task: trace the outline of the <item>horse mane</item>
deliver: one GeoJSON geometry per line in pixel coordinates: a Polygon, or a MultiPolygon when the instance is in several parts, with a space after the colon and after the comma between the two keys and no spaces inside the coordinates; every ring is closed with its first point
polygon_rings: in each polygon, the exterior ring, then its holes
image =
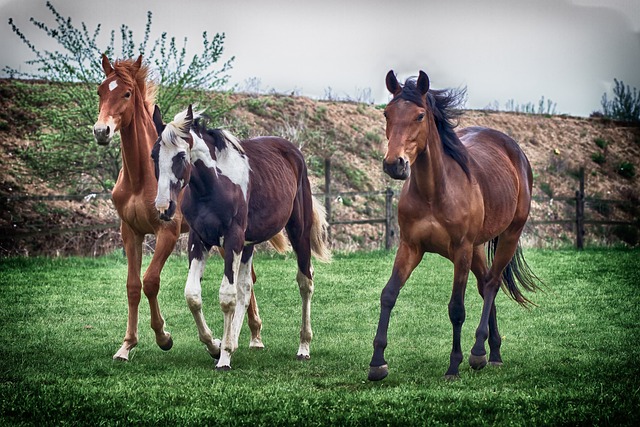
{"type": "Polygon", "coordinates": [[[466,97],[466,88],[449,89],[439,90],[430,89],[427,94],[427,105],[425,105],[423,98],[417,86],[417,79],[414,77],[406,80],[401,92],[397,95],[389,102],[390,104],[400,99],[404,99],[424,108],[429,108],[432,112],[437,129],[443,146],[444,152],[456,161],[461,167],[467,176],[470,177],[469,160],[468,152],[466,148],[459,139],[454,130],[458,124],[457,120],[464,112],[460,107],[464,104],[466,97]]]}
{"type": "Polygon", "coordinates": [[[124,59],[120,60],[116,60],[113,64],[113,68],[118,78],[122,80],[125,84],[138,87],[142,95],[145,106],[152,116],[155,104],[157,95],[157,85],[152,81],[148,79],[150,73],[148,65],[142,64],[136,72],[135,65],[134,67],[135,61],[131,59],[124,59]]]}
{"type": "Polygon", "coordinates": [[[201,135],[207,134],[211,137],[213,146],[220,151],[230,147],[236,150],[241,154],[245,154],[245,151],[241,144],[240,140],[230,132],[224,129],[207,128],[207,123],[209,119],[206,115],[199,113],[194,119],[193,124],[193,128],[201,135]]]}

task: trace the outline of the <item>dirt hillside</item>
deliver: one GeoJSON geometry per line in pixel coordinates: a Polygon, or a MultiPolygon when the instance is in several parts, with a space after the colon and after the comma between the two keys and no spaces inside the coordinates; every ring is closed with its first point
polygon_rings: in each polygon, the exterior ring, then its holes
{"type": "MultiPolygon", "coordinates": [[[[485,126],[503,131],[518,141],[529,158],[534,171],[534,203],[531,220],[546,220],[563,218],[572,212],[573,206],[553,199],[573,196],[578,186],[577,176],[580,168],[585,170],[587,197],[628,201],[625,206],[594,210],[592,219],[637,220],[640,194],[640,128],[606,120],[482,111],[466,111],[459,126],[485,126]]],[[[332,220],[378,218],[384,215],[384,198],[371,195],[337,195],[341,192],[370,192],[390,187],[397,192],[401,185],[382,173],[381,162],[385,148],[384,121],[380,107],[355,103],[317,101],[298,96],[267,95],[257,96],[234,94],[229,101],[237,105],[225,118],[225,127],[242,137],[261,135],[280,135],[298,144],[306,156],[315,193],[324,190],[324,158],[331,158],[332,192],[336,194],[332,208],[332,220]]],[[[111,224],[117,219],[108,199],[89,197],[75,201],[25,200],[22,195],[42,195],[69,194],[69,189],[51,187],[45,180],[35,178],[19,155],[21,147],[40,143],[33,138],[33,111],[14,111],[12,81],[0,79],[0,195],[2,203],[0,218],[0,254],[69,253],[99,254],[119,246],[118,232],[110,229],[94,229],[80,233],[41,235],[38,230],[111,224]]],[[[335,226],[332,231],[334,248],[344,250],[379,248],[385,232],[381,225],[335,226]]],[[[567,244],[572,241],[572,225],[527,227],[525,239],[526,244],[540,246],[567,244]]],[[[614,243],[624,240],[637,245],[637,236],[614,236],[611,227],[591,227],[586,239],[595,243],[614,243]]]]}

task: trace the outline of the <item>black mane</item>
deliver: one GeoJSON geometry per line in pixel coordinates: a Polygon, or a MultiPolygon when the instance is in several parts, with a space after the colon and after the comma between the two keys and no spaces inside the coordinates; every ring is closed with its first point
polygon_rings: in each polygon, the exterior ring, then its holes
{"type": "Polygon", "coordinates": [[[203,115],[196,118],[193,123],[192,127],[194,131],[202,137],[208,145],[211,144],[215,148],[220,151],[227,148],[227,141],[221,129],[208,128],[207,124],[209,121],[209,116],[203,115]],[[209,134],[210,138],[207,138],[204,136],[209,134]]]}
{"type": "Polygon", "coordinates": [[[421,107],[430,109],[433,114],[435,122],[445,153],[455,160],[461,167],[467,176],[470,177],[468,153],[466,148],[459,139],[454,130],[457,125],[457,119],[463,114],[463,110],[459,109],[466,99],[466,88],[454,89],[436,90],[430,89],[427,94],[427,105],[425,105],[423,98],[417,86],[417,78],[409,78],[405,82],[400,93],[391,100],[390,104],[395,102],[401,99],[409,101],[421,107]]]}

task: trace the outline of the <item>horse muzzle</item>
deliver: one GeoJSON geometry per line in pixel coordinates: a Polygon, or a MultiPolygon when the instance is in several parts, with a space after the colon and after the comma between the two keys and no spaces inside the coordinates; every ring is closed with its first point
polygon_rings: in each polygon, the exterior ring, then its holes
{"type": "Polygon", "coordinates": [[[96,124],[93,129],[94,137],[98,145],[108,145],[111,141],[113,139],[114,131],[112,127],[108,125],[102,124],[96,124]]]}
{"type": "Polygon", "coordinates": [[[158,206],[160,205],[156,204],[156,208],[158,211],[160,220],[167,221],[167,222],[172,220],[175,213],[176,207],[176,203],[173,201],[169,201],[168,206],[167,205],[163,206],[158,206]]]}
{"type": "Polygon", "coordinates": [[[410,166],[409,161],[402,157],[398,157],[395,161],[389,162],[385,159],[383,162],[383,171],[392,178],[400,180],[405,180],[409,177],[410,171],[410,166]]]}

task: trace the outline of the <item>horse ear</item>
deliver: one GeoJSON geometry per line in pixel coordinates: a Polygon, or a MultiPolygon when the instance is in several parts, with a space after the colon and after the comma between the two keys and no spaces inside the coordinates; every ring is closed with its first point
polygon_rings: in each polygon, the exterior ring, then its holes
{"type": "Polygon", "coordinates": [[[417,87],[422,95],[424,95],[428,92],[430,84],[429,78],[425,72],[424,71],[420,71],[417,83],[417,87]]]}
{"type": "Polygon", "coordinates": [[[140,69],[142,64],[142,55],[139,55],[139,56],[135,62],[134,65],[134,67],[136,71],[140,69]]]}
{"type": "Polygon", "coordinates": [[[107,77],[112,73],[113,73],[113,69],[111,65],[109,60],[105,54],[102,54],[102,67],[104,72],[107,77]]]}
{"type": "Polygon", "coordinates": [[[397,95],[401,90],[400,84],[398,82],[393,70],[391,70],[387,73],[386,78],[386,86],[390,93],[394,94],[392,95],[397,95]]]}
{"type": "Polygon", "coordinates": [[[187,112],[185,119],[188,123],[190,127],[193,120],[193,109],[191,103],[188,107],[187,112]]]}
{"type": "Polygon", "coordinates": [[[165,126],[162,120],[162,117],[160,109],[158,105],[155,105],[154,110],[153,116],[153,120],[158,136],[160,136],[161,135],[163,131],[165,126]]]}

